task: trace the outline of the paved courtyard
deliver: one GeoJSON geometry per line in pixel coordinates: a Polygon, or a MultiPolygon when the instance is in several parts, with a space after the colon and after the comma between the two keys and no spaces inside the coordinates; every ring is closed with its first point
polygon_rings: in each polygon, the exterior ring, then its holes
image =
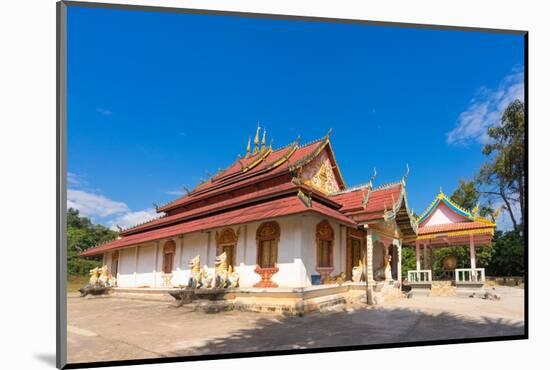
{"type": "Polygon", "coordinates": [[[194,311],[184,306],[177,309],[173,303],[144,301],[115,298],[84,299],[72,296],[68,298],[68,359],[70,363],[100,361],[243,352],[367,344],[389,343],[524,334],[523,288],[497,287],[495,292],[503,297],[498,301],[494,301],[463,297],[426,297],[416,296],[410,299],[402,299],[374,308],[359,306],[336,308],[328,312],[306,314],[302,317],[287,317],[279,315],[232,311],[214,314],[208,314],[194,311]]]}

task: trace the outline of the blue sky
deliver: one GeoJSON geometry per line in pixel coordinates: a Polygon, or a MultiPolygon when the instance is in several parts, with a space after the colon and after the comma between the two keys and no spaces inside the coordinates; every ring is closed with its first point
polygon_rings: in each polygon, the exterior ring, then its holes
{"type": "Polygon", "coordinates": [[[420,214],[441,188],[451,194],[460,178],[471,178],[485,159],[481,153],[487,127],[495,123],[506,104],[514,98],[523,99],[523,37],[514,35],[293,21],[70,7],[68,13],[68,202],[96,222],[126,227],[153,216],[152,202],[162,204],[180,195],[183,187],[193,188],[208,171],[212,173],[231,164],[239,153],[244,153],[248,136],[254,134],[257,122],[265,129],[275,148],[289,143],[300,133],[304,143],[322,136],[333,127],[332,143],[347,186],[367,182],[375,166],[378,173],[375,185],[401,179],[407,162],[411,168],[407,183],[410,206],[420,214]]]}

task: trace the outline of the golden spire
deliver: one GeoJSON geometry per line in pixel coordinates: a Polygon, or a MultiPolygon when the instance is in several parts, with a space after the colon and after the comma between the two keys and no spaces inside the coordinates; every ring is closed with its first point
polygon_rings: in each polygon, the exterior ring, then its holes
{"type": "Polygon", "coordinates": [[[259,122],[258,122],[256,134],[254,140],[254,149],[253,154],[256,154],[258,152],[259,146],[259,141],[260,143],[259,137],[260,127],[259,122]]]}
{"type": "Polygon", "coordinates": [[[264,127],[263,138],[262,136],[261,147],[261,151],[262,153],[265,149],[266,143],[266,131],[264,127]]]}
{"type": "Polygon", "coordinates": [[[246,150],[246,154],[245,158],[248,158],[250,156],[251,144],[251,137],[249,136],[247,145],[246,150]]]}

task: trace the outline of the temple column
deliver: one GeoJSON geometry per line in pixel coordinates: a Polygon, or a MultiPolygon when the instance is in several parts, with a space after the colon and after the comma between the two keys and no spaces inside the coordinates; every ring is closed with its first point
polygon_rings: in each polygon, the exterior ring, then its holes
{"type": "Polygon", "coordinates": [[[154,259],[153,278],[153,286],[156,287],[157,285],[157,276],[158,260],[159,250],[160,244],[158,240],[156,243],[155,241],[155,252],[154,259]]]}
{"type": "Polygon", "coordinates": [[[421,268],[420,261],[420,243],[417,239],[416,244],[416,255],[415,253],[416,259],[416,269],[418,272],[421,268]]]}
{"type": "Polygon", "coordinates": [[[180,270],[184,270],[184,262],[183,257],[184,239],[185,237],[186,236],[182,235],[178,238],[179,242],[179,263],[178,261],[179,268],[180,270]]]}
{"type": "Polygon", "coordinates": [[[470,234],[470,252],[471,268],[474,269],[476,268],[476,254],[475,247],[474,238],[473,234],[470,234]]]}

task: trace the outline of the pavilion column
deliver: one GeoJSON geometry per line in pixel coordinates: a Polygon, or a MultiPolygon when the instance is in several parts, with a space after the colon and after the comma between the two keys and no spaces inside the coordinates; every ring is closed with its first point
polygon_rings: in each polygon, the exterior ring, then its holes
{"type": "Polygon", "coordinates": [[[475,247],[474,238],[473,234],[470,234],[470,254],[471,264],[471,268],[474,269],[476,268],[476,254],[475,247]]]}
{"type": "Polygon", "coordinates": [[[416,259],[416,269],[418,272],[421,268],[420,261],[420,243],[417,239],[416,241],[416,255],[415,253],[416,259]]]}
{"type": "Polygon", "coordinates": [[[424,254],[424,270],[428,270],[429,269],[428,262],[428,247],[426,243],[423,244],[424,254]]]}

